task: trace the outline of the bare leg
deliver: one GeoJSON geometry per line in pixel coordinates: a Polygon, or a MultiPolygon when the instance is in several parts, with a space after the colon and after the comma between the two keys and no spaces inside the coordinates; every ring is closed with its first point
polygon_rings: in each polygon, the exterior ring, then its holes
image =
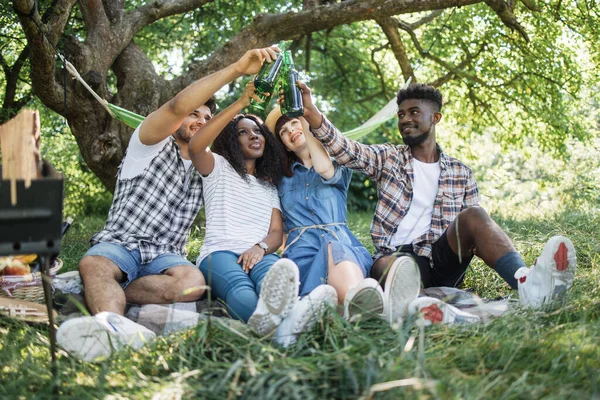
{"type": "Polygon", "coordinates": [[[150,275],[139,278],[130,283],[125,290],[126,298],[128,302],[138,304],[167,304],[177,302],[190,302],[195,301],[201,296],[205,289],[205,281],[204,277],[198,268],[187,265],[183,265],[170,268],[160,275],[150,275]]]}
{"type": "Polygon", "coordinates": [[[100,312],[107,311],[123,315],[125,310],[126,300],[125,293],[119,283],[125,279],[125,275],[113,262],[106,258],[101,256],[86,256],[80,261],[79,268],[80,273],[85,290],[85,296],[88,307],[93,315],[100,312]]]}
{"type": "Polygon", "coordinates": [[[327,283],[335,288],[337,295],[339,304],[343,304],[347,293],[350,288],[359,284],[364,278],[363,274],[358,265],[349,261],[344,261],[334,265],[334,262],[331,249],[331,244],[328,247],[328,279],[327,283]]]}
{"type": "Polygon", "coordinates": [[[458,226],[458,233],[460,240],[460,250],[463,257],[467,257],[473,254],[479,257],[489,266],[493,268],[500,257],[509,252],[517,251],[511,241],[506,234],[491,218],[483,208],[477,207],[471,207],[459,213],[457,217],[449,226],[447,230],[447,237],[449,245],[455,254],[459,254],[459,247],[457,237],[456,223],[458,226]]]}

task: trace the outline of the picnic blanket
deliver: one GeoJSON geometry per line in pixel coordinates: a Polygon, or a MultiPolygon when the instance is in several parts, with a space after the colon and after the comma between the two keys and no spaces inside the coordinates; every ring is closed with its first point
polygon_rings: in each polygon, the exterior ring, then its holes
{"type": "Polygon", "coordinates": [[[498,317],[508,312],[512,307],[513,300],[504,298],[496,300],[483,299],[472,292],[456,288],[448,287],[433,287],[424,289],[424,295],[431,297],[436,298],[454,306],[462,310],[478,316],[485,322],[495,317],[498,317]]]}
{"type": "MultiPolygon", "coordinates": [[[[160,336],[194,327],[200,320],[207,319],[209,315],[227,325],[235,326],[244,324],[231,318],[228,314],[224,304],[217,300],[205,300],[189,303],[130,305],[127,312],[126,317],[149,329],[160,336]]],[[[439,299],[460,309],[479,316],[483,322],[485,322],[509,312],[513,301],[508,299],[489,300],[481,298],[472,292],[456,288],[445,287],[424,288],[424,295],[439,299]]],[[[58,275],[55,280],[58,284],[55,288],[55,296],[66,295],[83,302],[81,281],[77,273],[69,272],[62,277],[58,275]],[[67,293],[62,293],[63,289],[67,293]]],[[[63,320],[81,316],[80,308],[66,306],[59,311],[63,320]]]]}

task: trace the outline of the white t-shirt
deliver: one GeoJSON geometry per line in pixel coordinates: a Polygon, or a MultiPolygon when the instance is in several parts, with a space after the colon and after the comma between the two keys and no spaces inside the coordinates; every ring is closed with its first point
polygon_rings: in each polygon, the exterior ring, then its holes
{"type": "Polygon", "coordinates": [[[274,186],[268,186],[259,182],[254,176],[249,175],[247,183],[222,156],[213,153],[215,160],[214,170],[207,176],[203,178],[203,192],[206,220],[206,230],[204,242],[200,250],[200,254],[196,262],[198,266],[206,256],[213,252],[226,250],[241,254],[266,237],[269,231],[273,209],[281,210],[280,202],[277,190],[274,186]]]}
{"type": "MultiPolygon", "coordinates": [[[[164,147],[170,139],[170,135],[159,143],[152,145],[146,145],[141,142],[139,136],[139,127],[136,128],[131,137],[123,164],[119,173],[119,177],[122,179],[131,179],[141,174],[144,170],[164,147]]],[[[192,165],[191,160],[182,159],[186,172],[192,165]]]]}
{"type": "Polygon", "coordinates": [[[433,163],[422,163],[413,157],[414,180],[413,185],[413,196],[411,204],[407,213],[399,225],[396,232],[392,238],[391,245],[395,247],[411,243],[415,239],[429,231],[431,225],[431,221],[435,199],[437,195],[439,183],[439,178],[441,170],[439,162],[433,163]]]}

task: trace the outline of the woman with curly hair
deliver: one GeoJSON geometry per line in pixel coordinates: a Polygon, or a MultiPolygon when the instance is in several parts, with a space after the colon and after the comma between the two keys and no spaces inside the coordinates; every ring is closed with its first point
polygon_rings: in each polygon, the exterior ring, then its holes
{"type": "Polygon", "coordinates": [[[250,114],[237,114],[248,105],[254,95],[254,86],[251,81],[240,98],[202,127],[189,143],[189,152],[194,165],[203,177],[203,192],[206,214],[206,234],[197,262],[212,290],[212,294],[225,302],[232,317],[246,321],[262,336],[274,331],[295,306],[298,294],[298,269],[292,261],[282,260],[274,253],[281,245],[283,231],[280,205],[276,187],[281,179],[280,157],[281,151],[279,143],[272,137],[259,118],[250,114]],[[212,148],[206,147],[214,141],[212,148]]]}

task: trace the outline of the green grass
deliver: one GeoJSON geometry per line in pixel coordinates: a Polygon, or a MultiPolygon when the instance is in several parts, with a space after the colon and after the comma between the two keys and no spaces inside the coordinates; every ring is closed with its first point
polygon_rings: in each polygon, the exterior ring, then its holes
{"type": "MultiPolygon", "coordinates": [[[[139,352],[124,351],[101,363],[81,363],[61,351],[58,360],[60,398],[162,399],[197,398],[217,399],[252,398],[321,399],[325,398],[426,399],[564,399],[568,398],[587,399],[600,397],[600,271],[600,216],[596,214],[581,215],[570,213],[540,220],[514,220],[496,216],[528,263],[532,264],[548,238],[556,234],[565,234],[572,238],[578,252],[578,272],[566,306],[544,311],[519,311],[486,324],[432,327],[421,332],[411,323],[396,331],[378,320],[349,324],[332,312],[320,326],[301,337],[297,345],[283,350],[253,336],[242,326],[224,324],[215,318],[202,322],[194,329],[157,340],[139,352]]],[[[0,319],[0,398],[48,398],[52,392],[47,334],[45,328],[5,319],[0,319]]],[[[66,270],[74,269],[87,247],[87,239],[103,224],[103,218],[87,218],[76,222],[64,241],[62,255],[66,270]]],[[[486,266],[476,260],[468,273],[465,286],[488,298],[512,294],[508,287],[486,266]]],[[[369,232],[370,214],[353,214],[350,226],[371,251],[369,232]]],[[[193,234],[190,245],[197,248],[203,232],[199,227],[193,234]]],[[[198,251],[190,248],[192,257],[198,251]]]]}

